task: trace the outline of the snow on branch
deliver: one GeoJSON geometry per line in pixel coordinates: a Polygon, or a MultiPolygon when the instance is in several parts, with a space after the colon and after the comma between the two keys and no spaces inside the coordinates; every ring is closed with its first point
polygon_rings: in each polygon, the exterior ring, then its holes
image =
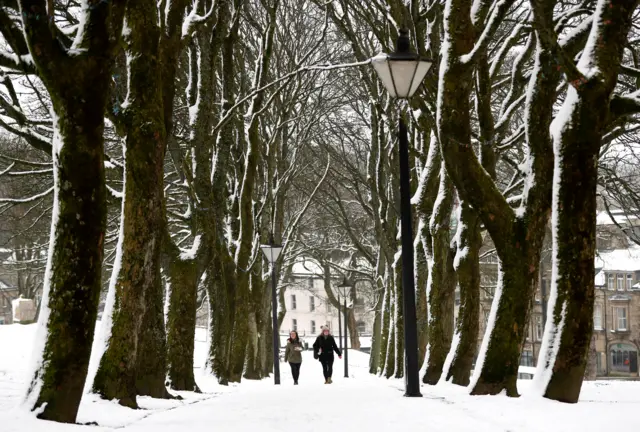
{"type": "Polygon", "coordinates": [[[47,196],[53,192],[54,188],[53,186],[46,191],[28,198],[0,198],[0,203],[12,203],[16,204],[27,203],[32,202],[47,196]]]}
{"type": "Polygon", "coordinates": [[[503,18],[512,5],[514,4],[515,0],[499,0],[492,9],[492,13],[482,33],[476,42],[470,53],[461,56],[460,61],[465,64],[468,63],[473,63],[477,58],[486,48],[503,20],[503,18]]]}

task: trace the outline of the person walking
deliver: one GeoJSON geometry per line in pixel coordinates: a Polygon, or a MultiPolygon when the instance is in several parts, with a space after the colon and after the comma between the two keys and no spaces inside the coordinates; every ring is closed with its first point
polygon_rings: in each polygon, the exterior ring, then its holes
{"type": "Polygon", "coordinates": [[[325,380],[325,384],[332,384],[332,377],[334,358],[334,351],[340,359],[342,358],[341,351],[337,346],[328,326],[322,327],[322,333],[316,340],[313,346],[314,352],[314,358],[319,359],[322,365],[325,380]]]}
{"type": "Polygon", "coordinates": [[[287,341],[287,345],[285,351],[285,362],[289,362],[291,368],[292,374],[294,381],[294,385],[298,385],[298,382],[302,360],[302,352],[304,348],[302,343],[299,339],[298,335],[296,331],[290,331],[290,337],[287,341]]]}

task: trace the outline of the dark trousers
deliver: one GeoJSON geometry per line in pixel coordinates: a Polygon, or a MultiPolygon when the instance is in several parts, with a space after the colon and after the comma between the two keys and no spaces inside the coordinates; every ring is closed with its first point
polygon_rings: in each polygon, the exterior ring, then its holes
{"type": "Polygon", "coordinates": [[[292,374],[294,381],[294,382],[298,382],[300,371],[301,363],[289,363],[291,368],[292,374]]]}
{"type": "Polygon", "coordinates": [[[320,356],[320,361],[322,365],[323,369],[324,378],[327,379],[332,377],[333,369],[334,357],[332,356],[328,357],[330,356],[324,357],[326,356],[320,356]]]}

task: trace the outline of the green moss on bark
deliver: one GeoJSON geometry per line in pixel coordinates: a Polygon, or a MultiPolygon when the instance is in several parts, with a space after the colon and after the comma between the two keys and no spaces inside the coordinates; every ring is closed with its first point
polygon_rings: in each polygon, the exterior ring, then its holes
{"type": "MultiPolygon", "coordinates": [[[[75,104],[53,105],[58,115],[57,127],[61,142],[60,153],[54,156],[56,173],[54,179],[58,198],[54,201],[58,218],[53,231],[47,306],[50,312],[46,325],[48,330],[40,367],[36,371],[29,393],[38,392],[34,408],[47,404],[38,416],[42,419],[71,423],[75,421],[84,386],[93,339],[100,290],[106,217],[103,150],[103,123],[102,110],[104,106],[106,89],[94,90],[95,98],[87,97],[83,103],[75,104]],[[40,380],[41,387],[35,385],[40,380]]],[[[88,90],[80,88],[75,90],[80,94],[88,90]]]]}
{"type": "Polygon", "coordinates": [[[197,300],[196,296],[198,283],[197,268],[194,261],[175,260],[169,264],[170,268],[169,273],[170,292],[168,300],[169,304],[167,319],[167,349],[168,377],[171,389],[178,390],[199,392],[193,372],[193,363],[197,300]]]}
{"type": "Polygon", "coordinates": [[[460,290],[460,306],[456,331],[460,338],[450,367],[446,379],[452,379],[453,383],[463,386],[468,386],[470,379],[470,372],[477,350],[477,345],[479,326],[480,278],[479,251],[482,244],[482,239],[480,231],[480,222],[476,214],[465,202],[461,202],[461,211],[459,225],[462,229],[457,247],[458,253],[464,252],[458,263],[456,273],[460,290]]]}
{"type": "Polygon", "coordinates": [[[126,135],[126,170],[124,214],[122,263],[116,286],[116,304],[113,315],[113,327],[107,349],[100,363],[93,389],[107,399],[118,399],[122,405],[136,407],[137,388],[146,393],[152,388],[149,375],[162,376],[163,386],[166,369],[166,353],[164,347],[163,299],[160,278],[160,251],[164,229],[163,198],[163,173],[165,134],[162,99],[159,48],[160,30],[158,26],[156,5],[151,2],[133,2],[127,6],[126,19],[131,31],[124,37],[129,58],[129,96],[131,103],[123,112],[126,135]],[[139,360],[139,351],[154,356],[153,366],[150,359],[139,360]],[[136,370],[138,363],[144,368],[139,378],[136,370]]]}

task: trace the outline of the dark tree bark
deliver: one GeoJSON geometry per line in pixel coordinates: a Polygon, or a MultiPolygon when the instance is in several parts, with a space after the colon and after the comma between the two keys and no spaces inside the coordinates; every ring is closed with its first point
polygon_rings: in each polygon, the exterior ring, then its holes
{"type": "MultiPolygon", "coordinates": [[[[555,254],[554,259],[555,273],[550,300],[553,305],[553,320],[542,354],[543,368],[553,370],[545,392],[545,398],[576,404],[580,394],[593,327],[595,235],[597,168],[601,139],[607,125],[611,96],[617,82],[617,77],[633,14],[638,4],[638,0],[603,0],[598,2],[589,38],[593,48],[583,51],[581,59],[577,66],[573,64],[573,59],[561,51],[562,66],[570,85],[566,100],[555,121],[553,131],[556,176],[559,180],[553,185],[554,199],[553,239],[555,254]],[[554,349],[558,350],[554,359],[551,353],[554,349]]],[[[547,24],[543,36],[550,46],[556,46],[553,34],[547,24]]]]}
{"type": "Polygon", "coordinates": [[[456,326],[457,345],[451,365],[447,373],[446,380],[451,380],[455,385],[468,386],[470,379],[470,372],[477,349],[479,326],[480,275],[479,252],[482,245],[482,238],[480,230],[480,222],[474,211],[463,200],[460,204],[460,215],[458,223],[457,253],[455,270],[460,290],[460,305],[458,319],[456,326]]]}
{"type": "MultiPolygon", "coordinates": [[[[501,261],[501,281],[492,310],[495,315],[493,329],[486,334],[479,355],[480,365],[472,394],[496,394],[505,389],[510,396],[517,396],[516,384],[521,345],[525,335],[524,330],[535,285],[539,255],[549,208],[551,176],[549,158],[544,156],[548,138],[533,143],[529,140],[532,169],[536,179],[535,184],[526,186],[524,197],[526,204],[523,215],[517,216],[495,185],[489,174],[483,169],[471,145],[470,114],[469,98],[472,82],[472,67],[483,54],[488,38],[478,36],[481,30],[475,28],[482,20],[472,24],[468,2],[450,0],[447,10],[445,36],[449,43],[443,51],[442,67],[446,68],[440,83],[440,114],[438,119],[440,143],[447,169],[462,199],[472,206],[491,235],[501,261]]],[[[486,25],[484,36],[492,35],[513,2],[506,1],[499,4],[486,25]]],[[[486,16],[488,10],[482,7],[476,18],[486,16]]],[[[544,120],[546,113],[536,111],[544,120]]],[[[543,106],[548,112],[551,107],[543,106]]]]}
{"type": "MultiPolygon", "coordinates": [[[[50,26],[45,0],[20,0],[19,6],[26,42],[20,38],[17,49],[28,47],[38,75],[44,83],[51,96],[54,114],[54,134],[52,154],[54,163],[54,212],[40,321],[42,346],[35,347],[40,353],[28,392],[28,400],[33,410],[40,409],[38,418],[71,423],[75,421],[85,382],[93,339],[100,290],[106,217],[106,195],[104,169],[104,112],[108,95],[114,45],[120,33],[125,1],[102,3],[87,12],[83,37],[78,46],[86,50],[71,56],[55,38],[55,25],[50,26]]],[[[4,26],[0,31],[5,34],[12,29],[4,26]]]]}
{"type": "Polygon", "coordinates": [[[182,390],[200,392],[193,373],[195,331],[197,302],[198,276],[196,262],[189,260],[180,260],[178,256],[174,258],[167,266],[167,275],[169,293],[168,300],[169,304],[167,320],[167,345],[168,377],[170,388],[176,390],[182,390]]]}
{"type": "MultiPolygon", "coordinates": [[[[245,131],[247,148],[244,157],[244,171],[238,204],[240,229],[237,241],[238,247],[235,255],[236,267],[235,290],[234,294],[235,300],[233,331],[231,335],[229,359],[229,381],[234,382],[240,382],[244,369],[247,344],[249,316],[251,312],[250,303],[251,292],[250,287],[250,261],[255,231],[253,205],[253,197],[256,184],[257,167],[261,157],[260,147],[262,143],[262,139],[260,135],[259,113],[267,102],[264,92],[259,92],[251,101],[249,110],[251,117],[247,123],[245,131]]],[[[264,3],[269,16],[262,42],[263,46],[259,66],[256,70],[257,75],[255,82],[259,88],[267,84],[269,77],[267,72],[272,59],[276,24],[276,15],[279,5],[279,0],[273,0],[270,4],[264,3]]]]}
{"type": "Polygon", "coordinates": [[[450,246],[450,218],[453,205],[454,191],[452,182],[447,174],[443,163],[441,163],[440,176],[440,184],[438,194],[440,198],[434,208],[430,223],[430,228],[433,245],[432,249],[433,257],[433,264],[431,268],[429,295],[429,355],[427,369],[422,381],[428,384],[433,385],[437,384],[442,374],[444,364],[452,342],[454,326],[454,304],[456,283],[450,246]]]}
{"type": "Polygon", "coordinates": [[[125,35],[126,51],[129,59],[128,74],[130,104],[124,109],[121,120],[126,134],[124,202],[122,256],[120,272],[116,276],[116,301],[112,315],[113,323],[107,349],[102,357],[94,383],[94,390],[106,399],[118,399],[120,404],[137,408],[136,395],[141,393],[164,398],[167,394],[164,384],[166,369],[166,354],[162,288],[160,278],[160,251],[164,229],[164,215],[163,170],[165,143],[165,128],[163,116],[160,52],[160,30],[157,23],[157,8],[155,2],[146,0],[129,4],[126,11],[126,19],[131,31],[125,35]]]}

